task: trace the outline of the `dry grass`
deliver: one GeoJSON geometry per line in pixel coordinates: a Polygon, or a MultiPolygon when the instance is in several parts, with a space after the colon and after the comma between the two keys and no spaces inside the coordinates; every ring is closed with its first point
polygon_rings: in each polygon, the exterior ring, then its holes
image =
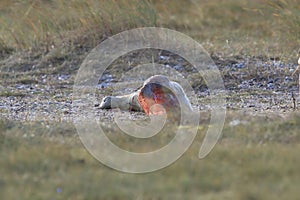
{"type": "Polygon", "coordinates": [[[69,1],[57,0],[9,1],[5,0],[0,2],[0,20],[1,26],[0,30],[1,36],[0,41],[6,45],[19,49],[30,48],[35,48],[42,45],[47,51],[63,42],[68,43],[88,43],[94,46],[98,44],[101,40],[106,37],[124,30],[142,26],[154,26],[156,18],[155,12],[146,1],[128,0],[115,1],[105,0],[93,0],[81,1],[75,0],[69,1]]]}
{"type": "Polygon", "coordinates": [[[283,28],[288,28],[281,30],[287,35],[288,35],[293,38],[297,41],[299,42],[300,34],[300,6],[299,1],[295,0],[277,0],[275,1],[266,1],[266,2],[274,11],[273,15],[278,18],[281,22],[283,28]]]}
{"type": "Polygon", "coordinates": [[[160,0],[146,1],[128,0],[114,1],[108,0],[66,1],[60,0],[10,1],[6,0],[0,2],[0,34],[0,47],[2,51],[8,51],[12,48],[22,49],[27,48],[43,48],[46,52],[64,43],[70,45],[96,46],[104,38],[124,30],[144,26],[163,26],[181,31],[200,41],[207,50],[225,56],[240,54],[255,55],[265,55],[269,57],[279,57],[285,59],[293,60],[299,47],[299,20],[299,3],[295,0],[279,0],[275,1],[267,0],[243,0],[239,1],[231,0],[226,1],[218,0],[190,0],[183,3],[179,0],[175,0],[167,4],[160,0]]]}
{"type": "MultiPolygon", "coordinates": [[[[230,125],[231,120],[241,119],[242,115],[235,113],[229,113],[221,141],[217,145],[211,154],[202,161],[197,158],[198,153],[204,133],[202,128],[191,148],[177,161],[172,165],[158,172],[139,175],[125,174],[109,169],[94,159],[83,147],[75,133],[75,129],[71,124],[63,123],[18,123],[7,121],[0,121],[0,141],[1,145],[0,158],[1,173],[0,182],[0,191],[2,199],[140,199],[196,199],[200,197],[207,199],[295,199],[299,196],[298,186],[300,182],[299,172],[300,162],[298,153],[300,149],[299,125],[300,119],[299,115],[293,115],[285,119],[265,117],[248,118],[246,124],[230,125]]],[[[122,141],[126,143],[131,141],[122,141]]]]}
{"type": "Polygon", "coordinates": [[[299,47],[299,3],[297,0],[279,1],[284,2],[284,7],[277,8],[275,1],[267,0],[242,0],[238,1],[234,0],[229,0],[225,1],[219,0],[213,0],[209,1],[203,0],[195,0],[185,1],[183,6],[180,0],[176,0],[171,4],[163,4],[161,0],[155,0],[154,2],[161,25],[184,32],[201,42],[209,52],[214,52],[226,57],[231,55],[244,54],[253,56],[262,55],[269,57],[278,57],[295,61],[296,52],[299,47]]]}
{"type": "MultiPolygon", "coordinates": [[[[0,199],[196,199],[200,198],[207,199],[296,199],[300,196],[299,191],[300,145],[299,129],[300,119],[299,115],[293,115],[288,118],[249,117],[233,112],[228,114],[222,138],[212,153],[205,160],[198,160],[197,156],[204,133],[199,131],[199,135],[189,151],[174,164],[158,172],[140,175],[135,175],[120,173],[106,167],[94,159],[83,147],[72,124],[45,122],[31,122],[21,123],[14,121],[0,120],[0,199]],[[247,124],[230,125],[231,120],[247,121],[247,124]]],[[[72,47],[79,48],[86,52],[105,38],[121,31],[137,27],[158,25],[178,30],[187,34],[199,41],[208,51],[222,56],[243,55],[261,55],[294,61],[296,52],[299,48],[299,2],[295,0],[280,0],[276,1],[262,0],[190,0],[186,1],[176,0],[166,3],[161,0],[144,1],[134,0],[88,0],[84,1],[76,0],[65,1],[61,0],[1,0],[0,5],[0,58],[15,51],[30,50],[35,53],[48,54],[46,70],[38,73],[60,73],[68,67],[59,62],[66,60],[65,54],[69,53],[68,59],[73,61],[80,57],[72,47]]],[[[7,70],[4,83],[8,82],[12,84],[17,82],[16,75],[7,70]]],[[[1,92],[0,96],[22,96],[26,94],[13,93],[5,89],[1,92]]],[[[18,71],[17,67],[31,66],[26,61],[24,65],[12,65],[12,69],[18,71]]],[[[254,76],[260,73],[253,67],[248,71],[254,76]]],[[[23,76],[19,80],[24,84],[31,80],[23,76]]],[[[118,140],[119,145],[127,146],[128,141],[118,140]]],[[[33,76],[38,72],[31,70],[29,75],[33,76]]],[[[201,131],[206,128],[199,127],[201,131]]],[[[16,58],[22,57],[17,54],[16,58]]]]}

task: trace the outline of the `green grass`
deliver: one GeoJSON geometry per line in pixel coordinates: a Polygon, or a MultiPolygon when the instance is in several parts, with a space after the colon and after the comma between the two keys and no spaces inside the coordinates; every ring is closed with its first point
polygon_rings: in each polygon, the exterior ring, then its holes
{"type": "Polygon", "coordinates": [[[115,1],[105,0],[98,1],[94,0],[80,1],[76,0],[68,1],[58,0],[12,1],[6,0],[0,2],[0,21],[1,25],[0,32],[0,47],[10,46],[19,49],[39,49],[43,48],[47,52],[56,47],[63,45],[67,46],[72,45],[88,45],[95,46],[104,38],[112,35],[124,30],[142,26],[154,26],[156,20],[154,11],[146,1],[128,0],[115,1]]]}
{"type": "Polygon", "coordinates": [[[282,24],[285,24],[288,29],[288,34],[299,41],[300,33],[300,6],[298,1],[296,0],[279,0],[275,1],[266,1],[266,3],[276,11],[272,14],[277,17],[281,20],[282,24]]]}
{"type": "Polygon", "coordinates": [[[229,122],[234,119],[241,119],[242,115],[235,113],[230,113],[224,129],[222,138],[207,158],[200,161],[197,157],[204,132],[200,131],[192,146],[180,159],[170,166],[156,172],[137,175],[122,173],[111,169],[101,164],[88,153],[81,143],[72,124],[48,123],[43,122],[23,123],[4,121],[0,123],[1,132],[0,171],[1,175],[0,182],[0,191],[2,199],[196,199],[200,197],[208,199],[297,199],[300,194],[298,188],[300,177],[299,171],[300,161],[298,153],[300,149],[299,123],[300,115],[292,115],[286,119],[258,117],[254,118],[242,118],[249,123],[230,127],[229,122]]]}
{"type": "Polygon", "coordinates": [[[107,37],[122,31],[137,27],[148,26],[161,26],[177,30],[185,33],[197,40],[211,53],[227,56],[239,54],[253,55],[264,55],[268,57],[277,57],[284,59],[293,60],[299,47],[299,35],[300,31],[299,18],[299,3],[295,0],[279,0],[275,1],[267,0],[230,0],[226,1],[218,0],[201,0],[185,1],[183,6],[181,0],[175,0],[167,4],[160,0],[143,1],[129,0],[113,1],[109,0],[67,1],[58,0],[12,1],[5,0],[0,2],[0,36],[0,49],[3,54],[11,53],[12,49],[26,49],[41,50],[45,53],[51,52],[55,49],[65,49],[69,51],[78,46],[83,47],[94,47],[107,37]]]}
{"type": "MultiPolygon", "coordinates": [[[[207,126],[207,121],[200,126],[198,136],[190,149],[173,165],[154,173],[135,175],[117,172],[101,164],[86,151],[80,141],[72,124],[64,122],[23,122],[0,120],[0,199],[200,199],[297,199],[300,195],[299,189],[300,181],[300,157],[299,114],[292,114],[285,119],[275,115],[266,117],[248,116],[233,111],[228,114],[222,138],[209,156],[202,160],[196,158],[207,126]],[[229,125],[231,121],[236,119],[248,122],[234,126],[229,125]]],[[[157,25],[177,30],[187,34],[200,42],[210,53],[225,57],[240,55],[274,57],[294,62],[296,53],[299,47],[299,3],[295,0],[279,0],[275,1],[263,0],[226,0],[195,0],[187,1],[175,0],[167,4],[160,0],[143,1],[133,0],[110,1],[106,0],[69,1],[57,0],[14,1],[2,0],[0,4],[0,60],[15,52],[20,53],[14,55],[23,65],[1,63],[2,85],[19,83],[28,84],[37,82],[29,77],[39,74],[46,74],[68,72],[73,73],[86,53],[104,39],[121,31],[137,27],[157,25]],[[34,59],[37,69],[24,73],[24,67],[31,66],[34,59]],[[64,65],[65,60],[77,62],[64,65]],[[30,51],[29,56],[25,52],[30,51]]],[[[135,147],[135,140],[127,140],[121,137],[113,137],[117,144],[126,147],[135,147]]],[[[0,97],[21,96],[26,94],[1,89],[0,97]]],[[[261,72],[251,65],[248,74],[255,77],[261,72]]],[[[159,145],[154,141],[147,143],[147,149],[159,145]]]]}
{"type": "Polygon", "coordinates": [[[264,0],[229,0],[225,1],[219,0],[210,0],[212,1],[200,0],[186,1],[183,7],[180,0],[176,0],[171,4],[163,4],[161,0],[155,0],[154,3],[157,11],[159,22],[164,26],[181,31],[191,36],[197,40],[209,51],[225,57],[232,55],[264,55],[268,57],[277,57],[284,59],[295,60],[299,46],[299,35],[300,31],[299,22],[299,2],[296,0],[278,1],[264,0]],[[277,4],[283,4],[284,6],[278,8],[277,4]]]}

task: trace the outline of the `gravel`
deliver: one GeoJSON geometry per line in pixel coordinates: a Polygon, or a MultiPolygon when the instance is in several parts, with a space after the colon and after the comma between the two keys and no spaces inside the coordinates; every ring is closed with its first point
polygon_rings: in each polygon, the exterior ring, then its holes
{"type": "MultiPolygon", "coordinates": [[[[292,93],[294,93],[297,98],[296,106],[299,107],[300,98],[297,97],[297,78],[290,75],[296,67],[296,64],[286,63],[276,60],[249,57],[245,56],[238,56],[230,58],[221,58],[216,56],[212,56],[223,76],[227,97],[226,105],[228,110],[239,110],[251,115],[273,113],[278,115],[287,114],[295,111],[293,102],[292,93]]],[[[23,72],[20,67],[15,67],[20,71],[16,72],[8,72],[6,65],[2,65],[0,69],[1,80],[0,85],[0,117],[5,119],[21,121],[72,121],[75,116],[82,115],[86,112],[78,107],[72,105],[73,82],[76,75],[76,70],[64,71],[61,75],[58,70],[53,70],[49,73],[38,68],[26,67],[23,72]],[[26,77],[27,82],[24,81],[26,77]]],[[[176,70],[184,76],[195,77],[192,84],[195,94],[189,97],[193,103],[194,108],[204,112],[209,112],[211,108],[209,91],[207,90],[196,71],[183,59],[168,52],[159,51],[154,59],[158,63],[176,70]]],[[[120,68],[120,64],[128,64],[127,60],[131,58],[130,69],[139,64],[139,61],[133,62],[134,58],[139,58],[138,53],[133,53],[113,64],[98,81],[95,105],[100,102],[104,96],[111,93],[113,87],[120,78],[122,71],[116,74],[116,69],[120,68]]],[[[112,121],[116,110],[101,110],[96,106],[87,110],[104,121],[112,121]]],[[[135,119],[144,117],[143,113],[122,112],[122,115],[135,119]]],[[[136,88],[129,90],[124,81],[124,91],[132,91],[136,88]]],[[[118,85],[123,84],[118,81],[118,85]]],[[[19,65],[23,64],[18,61],[19,65]]]]}

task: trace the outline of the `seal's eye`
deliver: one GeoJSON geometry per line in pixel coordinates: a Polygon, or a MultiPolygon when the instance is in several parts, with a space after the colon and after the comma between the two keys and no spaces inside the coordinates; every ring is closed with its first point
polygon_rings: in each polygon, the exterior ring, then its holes
{"type": "Polygon", "coordinates": [[[109,97],[105,97],[107,98],[104,98],[103,102],[105,103],[110,101],[111,98],[109,97]]]}

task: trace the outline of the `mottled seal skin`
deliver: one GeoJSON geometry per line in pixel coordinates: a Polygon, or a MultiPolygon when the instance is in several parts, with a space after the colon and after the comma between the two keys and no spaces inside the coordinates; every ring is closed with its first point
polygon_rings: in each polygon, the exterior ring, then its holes
{"type": "Polygon", "coordinates": [[[193,111],[191,104],[182,87],[176,82],[170,81],[166,76],[160,75],[152,76],[145,81],[142,87],[133,93],[121,96],[108,96],[104,97],[100,105],[100,109],[111,109],[118,108],[122,110],[140,111],[144,111],[148,115],[154,115],[164,113],[173,113],[180,112],[180,109],[183,109],[187,111],[193,111]],[[162,106],[156,106],[160,104],[162,106]]]}

